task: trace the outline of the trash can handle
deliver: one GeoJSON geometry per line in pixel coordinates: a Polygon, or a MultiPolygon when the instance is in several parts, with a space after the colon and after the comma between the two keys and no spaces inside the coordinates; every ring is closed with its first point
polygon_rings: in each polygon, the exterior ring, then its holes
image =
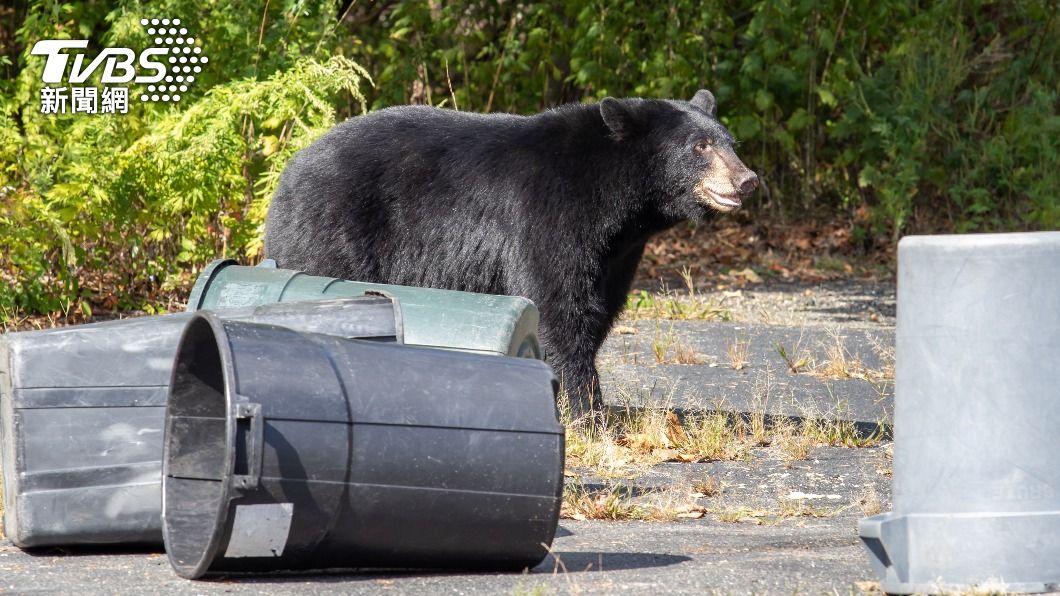
{"type": "Polygon", "coordinates": [[[243,448],[246,458],[246,474],[233,474],[232,481],[234,487],[243,490],[249,490],[257,488],[261,478],[264,441],[264,419],[261,412],[261,405],[257,403],[237,403],[235,416],[237,427],[241,426],[241,421],[249,421],[249,427],[243,435],[243,445],[239,445],[240,437],[237,431],[236,454],[243,448]]]}

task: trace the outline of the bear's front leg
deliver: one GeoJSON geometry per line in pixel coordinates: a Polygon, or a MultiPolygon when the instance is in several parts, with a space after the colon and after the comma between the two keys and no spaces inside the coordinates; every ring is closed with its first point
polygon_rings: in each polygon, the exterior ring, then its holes
{"type": "Polygon", "coordinates": [[[598,373],[594,365],[586,365],[584,356],[578,355],[571,357],[563,357],[550,359],[557,376],[561,383],[561,390],[566,395],[573,420],[602,412],[603,403],[598,373]]]}
{"type": "Polygon", "coordinates": [[[575,418],[603,411],[603,402],[598,373],[595,364],[597,341],[601,326],[605,326],[602,299],[586,309],[575,304],[544,301],[540,306],[542,316],[540,328],[541,337],[547,360],[554,370],[568,399],[572,414],[575,418]]]}

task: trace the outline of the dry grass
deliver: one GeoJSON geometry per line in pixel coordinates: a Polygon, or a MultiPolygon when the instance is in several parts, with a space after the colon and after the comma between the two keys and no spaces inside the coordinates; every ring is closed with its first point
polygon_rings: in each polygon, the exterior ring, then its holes
{"type": "Polygon", "coordinates": [[[794,518],[822,518],[833,517],[843,512],[845,507],[834,507],[816,506],[803,499],[780,499],[776,507],[772,508],[741,506],[723,506],[708,511],[719,521],[726,523],[738,523],[749,522],[759,525],[775,525],[794,518]]]}
{"type": "Polygon", "coordinates": [[[660,295],[641,290],[628,296],[626,306],[621,316],[627,320],[655,319],[674,320],[720,320],[727,321],[732,319],[732,313],[722,306],[718,300],[702,296],[697,291],[689,268],[685,267],[680,273],[685,286],[685,293],[678,293],[665,288],[660,295]]]}
{"type": "Polygon", "coordinates": [[[657,322],[652,338],[651,349],[657,364],[702,364],[703,360],[693,347],[684,342],[675,332],[672,323],[664,333],[657,322]]]}
{"type": "Polygon", "coordinates": [[[665,362],[667,354],[674,339],[673,329],[671,325],[669,332],[665,334],[660,334],[657,322],[651,345],[651,349],[657,363],[661,364],[665,362]]]}
{"type": "Polygon", "coordinates": [[[683,364],[687,365],[696,364],[701,364],[704,362],[702,358],[692,347],[685,344],[676,344],[674,350],[674,355],[673,362],[677,364],[683,364]]]}
{"type": "MultiPolygon", "coordinates": [[[[777,507],[765,509],[742,506],[724,506],[708,509],[698,505],[698,498],[720,499],[726,490],[716,478],[707,476],[687,486],[677,486],[641,493],[624,484],[651,466],[664,461],[685,462],[736,460],[749,457],[753,448],[767,443],[783,453],[786,464],[809,457],[815,447],[824,444],[846,443],[850,446],[866,446],[878,444],[879,436],[865,437],[857,433],[856,427],[830,420],[771,418],[761,414],[746,417],[717,412],[681,416],[669,407],[635,409],[627,408],[602,419],[585,419],[569,422],[567,438],[567,468],[587,468],[592,475],[606,479],[603,486],[587,487],[578,481],[568,484],[564,492],[561,514],[564,518],[583,520],[671,520],[683,518],[697,519],[710,512],[720,521],[733,523],[747,521],[770,525],[798,517],[831,517],[843,511],[844,507],[819,506],[802,499],[780,499],[777,507]]],[[[848,507],[860,506],[867,515],[881,507],[878,496],[868,492],[848,507]]]]}
{"type": "MultiPolygon", "coordinates": [[[[771,416],[764,413],[767,398],[755,399],[756,411],[743,415],[724,411],[678,412],[666,402],[647,407],[612,408],[606,415],[573,420],[561,399],[567,430],[566,464],[569,469],[586,468],[602,478],[629,477],[661,462],[735,461],[750,458],[753,448],[770,447],[780,451],[787,465],[810,457],[814,448],[821,445],[861,448],[878,445],[886,433],[886,427],[881,424],[871,433],[863,432],[856,423],[844,420],[841,404],[827,415],[807,411],[799,418],[771,416]]],[[[628,392],[614,397],[629,403],[636,402],[628,392]]]]}
{"type": "Polygon", "coordinates": [[[712,476],[709,476],[693,483],[692,489],[697,497],[714,498],[722,495],[724,491],[724,487],[722,483],[712,476]]]}
{"type": "Polygon", "coordinates": [[[580,483],[574,483],[565,487],[560,514],[562,518],[580,520],[612,520],[670,521],[681,518],[700,519],[705,513],[706,509],[696,504],[696,499],[701,498],[701,494],[692,492],[686,487],[672,487],[662,490],[649,491],[637,496],[631,487],[620,485],[610,485],[594,490],[588,489],[580,483]]]}
{"type": "Polygon", "coordinates": [[[877,335],[868,335],[868,340],[871,345],[873,350],[882,363],[881,369],[879,371],[882,379],[893,380],[895,375],[895,364],[896,360],[895,353],[895,346],[885,344],[877,335]]]}
{"type": "Polygon", "coordinates": [[[733,460],[745,457],[753,442],[749,439],[746,425],[739,416],[722,413],[708,413],[688,415],[682,418],[673,409],[666,407],[649,408],[626,408],[610,414],[603,421],[593,418],[569,421],[567,427],[567,467],[583,467],[593,469],[594,473],[607,478],[621,477],[664,461],[691,462],[733,460]]]}
{"type": "Polygon", "coordinates": [[[835,335],[832,342],[827,347],[827,355],[825,360],[815,365],[812,371],[814,375],[837,379],[850,378],[865,378],[865,368],[859,355],[850,356],[843,345],[841,336],[835,335]]]}
{"type": "Polygon", "coordinates": [[[643,290],[629,296],[627,300],[627,305],[620,317],[625,320],[646,320],[650,319],[681,320],[713,320],[728,321],[732,319],[731,312],[712,299],[705,300],[700,298],[693,300],[683,296],[669,295],[656,295],[643,290]]]}
{"type": "Polygon", "coordinates": [[[882,383],[894,380],[894,350],[882,344],[877,336],[869,336],[869,342],[883,365],[877,370],[866,365],[859,354],[850,354],[844,343],[845,338],[837,328],[828,330],[829,338],[816,346],[826,354],[820,360],[804,345],[802,336],[791,346],[778,342],[774,342],[774,349],[784,362],[791,373],[805,373],[824,379],[858,379],[867,381],[877,387],[882,383]]]}
{"type": "Polygon", "coordinates": [[[747,456],[749,449],[755,445],[748,437],[747,427],[742,418],[727,413],[716,413],[694,414],[687,417],[684,422],[685,438],[678,447],[691,455],[694,461],[721,461],[742,459],[747,456]]]}
{"type": "Polygon", "coordinates": [[[823,346],[826,353],[825,359],[819,362],[813,362],[809,372],[818,377],[837,379],[859,379],[874,382],[885,380],[893,380],[893,356],[888,363],[886,351],[877,338],[872,337],[873,347],[884,363],[884,367],[880,370],[872,369],[866,366],[858,354],[850,354],[844,344],[844,338],[837,329],[829,329],[829,340],[823,346]]]}
{"type": "Polygon", "coordinates": [[[742,506],[737,507],[724,507],[720,509],[710,511],[715,517],[719,521],[726,523],[739,523],[748,520],[754,521],[756,523],[762,523],[761,520],[770,516],[771,512],[765,509],[742,506]]]}
{"type": "Polygon", "coordinates": [[[773,442],[784,455],[786,465],[790,467],[794,462],[809,458],[814,448],[820,446],[855,448],[864,448],[878,446],[888,432],[888,425],[880,421],[870,430],[862,430],[857,423],[849,419],[845,412],[847,408],[844,402],[838,401],[835,408],[826,414],[812,410],[804,410],[799,418],[778,418],[774,420],[770,430],[773,442]]]}
{"type": "Polygon", "coordinates": [[[789,519],[799,517],[826,518],[838,515],[848,508],[845,506],[821,506],[815,505],[808,500],[800,499],[784,499],[780,501],[778,512],[778,517],[782,519],[789,519]]]}
{"type": "Polygon", "coordinates": [[[888,425],[882,422],[876,424],[875,428],[872,432],[866,433],[860,430],[856,422],[835,418],[819,418],[808,421],[807,433],[816,438],[819,443],[831,446],[854,448],[874,447],[879,444],[887,433],[888,425]]]}
{"type": "Polygon", "coordinates": [[[786,419],[782,419],[774,424],[773,429],[774,443],[784,455],[785,465],[790,467],[793,462],[807,459],[818,442],[817,438],[809,430],[806,422],[796,422],[786,419]]]}
{"type": "Polygon", "coordinates": [[[857,504],[865,516],[873,516],[882,512],[882,504],[874,484],[870,483],[866,483],[864,492],[858,498],[857,504]]]}
{"type": "Polygon", "coordinates": [[[611,486],[601,491],[590,491],[584,488],[581,483],[566,486],[564,491],[560,514],[562,518],[581,520],[614,520],[645,519],[650,513],[647,509],[635,503],[631,497],[628,488],[620,486],[611,486]]]}
{"type": "MultiPolygon", "coordinates": [[[[575,519],[607,519],[666,520],[701,517],[708,511],[696,503],[698,498],[718,499],[724,492],[724,487],[714,478],[706,477],[689,485],[637,495],[621,484],[662,462],[736,461],[751,458],[756,448],[766,448],[781,453],[787,466],[809,457],[818,445],[839,445],[850,447],[867,447],[877,445],[883,436],[883,429],[866,436],[854,423],[842,421],[843,409],[839,403],[827,416],[812,411],[799,418],[771,416],[764,413],[769,399],[777,399],[769,373],[755,380],[754,412],[742,414],[721,411],[683,412],[672,409],[670,400],[652,402],[628,390],[615,389],[609,396],[613,402],[632,404],[649,402],[654,407],[611,408],[606,414],[573,420],[560,400],[567,428],[567,467],[569,475],[580,478],[587,474],[604,479],[605,486],[590,490],[577,483],[568,486],[564,495],[563,516],[575,519]]],[[[743,507],[711,509],[711,513],[723,521],[753,520],[757,523],[776,523],[787,518],[835,515],[834,511],[803,504],[781,503],[780,507],[765,510],[743,507]]]]}
{"type": "Polygon", "coordinates": [[[802,339],[801,336],[791,349],[779,342],[774,343],[774,348],[788,367],[789,372],[797,374],[808,370],[813,362],[812,356],[802,345],[802,339]]]}
{"type": "Polygon", "coordinates": [[[893,476],[893,451],[894,445],[892,444],[888,445],[882,450],[882,454],[879,458],[881,461],[877,464],[876,471],[879,474],[889,478],[893,476]]]}
{"type": "Polygon", "coordinates": [[[730,367],[735,370],[743,370],[748,364],[750,345],[750,338],[741,339],[737,337],[733,337],[732,341],[727,344],[727,353],[730,367]]]}

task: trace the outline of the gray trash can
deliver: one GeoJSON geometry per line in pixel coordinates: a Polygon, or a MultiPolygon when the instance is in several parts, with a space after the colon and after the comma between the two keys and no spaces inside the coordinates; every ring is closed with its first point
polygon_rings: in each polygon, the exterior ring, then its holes
{"type": "Polygon", "coordinates": [[[550,368],[541,361],[380,344],[297,332],[286,328],[220,319],[205,312],[188,323],[177,353],[167,408],[163,481],[163,516],[166,552],[177,574],[190,579],[212,572],[342,567],[523,569],[543,560],[556,530],[563,486],[564,433],[555,404],[556,381],[550,368]]]}
{"type": "Polygon", "coordinates": [[[439,289],[368,283],[309,275],[299,271],[276,268],[274,260],[267,260],[255,267],[238,266],[234,260],[218,260],[207,266],[196,281],[188,300],[188,310],[216,309],[272,303],[358,296],[368,291],[384,291],[400,300],[405,320],[405,344],[482,353],[542,359],[543,355],[537,336],[539,313],[534,303],[524,297],[481,294],[439,289]]]}
{"type": "MultiPolygon", "coordinates": [[[[119,543],[161,544],[161,468],[165,402],[178,340],[191,312],[0,336],[0,444],[3,458],[4,528],[7,537],[19,547],[119,543]]],[[[239,320],[264,321],[300,329],[393,342],[401,339],[400,308],[389,297],[375,297],[273,305],[224,311],[223,316],[239,320]]]]}
{"type": "Polygon", "coordinates": [[[861,520],[859,531],[884,590],[890,593],[937,593],[986,589],[996,591],[1037,592],[1060,590],[1060,397],[1060,232],[908,237],[899,243],[893,511],[861,520]]]}

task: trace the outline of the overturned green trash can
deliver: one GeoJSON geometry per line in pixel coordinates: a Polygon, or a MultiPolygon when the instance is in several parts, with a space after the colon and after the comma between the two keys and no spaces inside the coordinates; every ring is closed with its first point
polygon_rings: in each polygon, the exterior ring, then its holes
{"type": "Polygon", "coordinates": [[[563,485],[564,433],[555,404],[556,380],[544,362],[382,344],[303,333],[272,326],[223,320],[204,312],[189,322],[178,349],[167,407],[163,480],[163,517],[166,551],[174,570],[184,578],[197,578],[209,572],[262,571],[307,568],[466,568],[520,570],[544,559],[556,531],[563,485]]]}
{"type": "Polygon", "coordinates": [[[215,309],[273,303],[359,296],[368,291],[383,291],[400,299],[405,320],[405,344],[538,359],[543,357],[537,334],[539,314],[533,302],[523,297],[491,295],[436,289],[358,282],[309,275],[303,272],[276,268],[274,260],[266,260],[256,267],[238,266],[234,260],[216,260],[206,267],[197,280],[188,301],[188,310],[215,309]]]}
{"type": "MultiPolygon", "coordinates": [[[[113,544],[162,544],[161,475],[165,405],[178,339],[194,312],[0,335],[0,440],[5,508],[3,521],[6,537],[19,547],[113,544]]],[[[387,342],[399,342],[402,334],[399,305],[389,297],[371,296],[351,299],[271,305],[225,311],[223,317],[387,342]]]]}

